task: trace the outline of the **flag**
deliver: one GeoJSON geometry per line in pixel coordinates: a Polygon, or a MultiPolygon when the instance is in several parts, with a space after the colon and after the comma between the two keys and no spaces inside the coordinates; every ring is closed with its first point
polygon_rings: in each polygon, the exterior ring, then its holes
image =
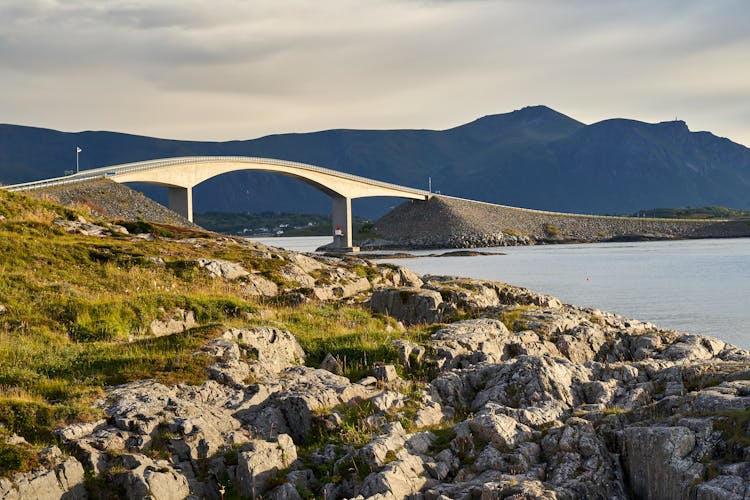
{"type": "Polygon", "coordinates": [[[76,152],[78,153],[82,152],[82,149],[80,147],[76,147],[76,152]]]}

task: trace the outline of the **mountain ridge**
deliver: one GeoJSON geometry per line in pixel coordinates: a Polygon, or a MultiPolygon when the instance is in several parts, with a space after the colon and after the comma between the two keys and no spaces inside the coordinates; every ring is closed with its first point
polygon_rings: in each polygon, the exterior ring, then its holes
{"type": "MultiPolygon", "coordinates": [[[[75,166],[75,146],[82,146],[81,169],[162,157],[204,155],[264,156],[303,162],[412,187],[426,188],[430,178],[435,189],[454,196],[528,208],[586,213],[628,213],[660,206],[687,206],[720,205],[741,209],[750,209],[750,148],[707,132],[692,132],[683,120],[649,123],[623,118],[612,118],[587,125],[549,107],[537,104],[507,113],[487,115],[467,123],[442,130],[416,129],[382,130],[335,129],[303,133],[275,134],[247,140],[215,141],[185,141],[106,131],[61,132],[51,129],[9,124],[0,125],[0,182],[8,184],[61,175],[75,166]]],[[[330,199],[312,188],[282,176],[258,172],[239,172],[214,178],[195,188],[195,211],[252,211],[275,210],[324,213],[330,210],[330,199]]],[[[401,201],[396,199],[355,200],[355,213],[376,217],[401,201]]],[[[135,186],[162,203],[166,198],[165,190],[147,186],[135,186]]]]}

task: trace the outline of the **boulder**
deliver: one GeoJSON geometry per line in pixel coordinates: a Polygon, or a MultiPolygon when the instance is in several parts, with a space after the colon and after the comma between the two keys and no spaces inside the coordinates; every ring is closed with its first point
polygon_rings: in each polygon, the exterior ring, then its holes
{"type": "Polygon", "coordinates": [[[590,422],[574,417],[567,420],[563,426],[550,429],[541,442],[542,451],[546,460],[547,482],[553,486],[558,495],[571,498],[627,498],[617,473],[618,468],[606,446],[590,422]]]}
{"type": "Polygon", "coordinates": [[[240,264],[224,260],[200,258],[196,261],[199,267],[206,269],[211,277],[220,278],[231,281],[250,274],[248,271],[243,268],[240,264]]]}
{"type": "Polygon", "coordinates": [[[407,498],[417,494],[427,483],[427,476],[423,459],[419,456],[411,454],[403,449],[395,453],[396,459],[389,463],[378,472],[368,475],[363,482],[361,490],[361,495],[366,498],[373,498],[395,500],[407,498]]]}
{"type": "Polygon", "coordinates": [[[500,411],[496,411],[493,405],[487,405],[472,418],[468,420],[468,424],[473,434],[486,442],[492,443],[495,447],[501,450],[506,450],[515,447],[521,443],[528,440],[532,437],[532,429],[500,411]]]}
{"type": "Polygon", "coordinates": [[[659,358],[674,361],[682,362],[709,359],[720,353],[724,347],[725,343],[715,338],[697,335],[683,335],[672,344],[660,353],[659,358]]]}
{"type": "Polygon", "coordinates": [[[143,455],[137,454],[126,454],[118,457],[125,471],[116,473],[112,471],[112,482],[124,490],[128,499],[150,498],[154,500],[181,500],[187,497],[190,493],[189,485],[186,477],[175,470],[168,461],[162,460],[155,461],[143,455]]]}
{"type": "Polygon", "coordinates": [[[293,263],[289,263],[278,271],[279,277],[284,280],[295,284],[300,287],[311,288],[315,286],[316,280],[302,269],[301,267],[293,263]]]}
{"type": "Polygon", "coordinates": [[[273,441],[254,440],[243,445],[238,453],[237,474],[238,492],[242,497],[254,498],[265,493],[273,483],[278,472],[286,468],[297,459],[297,451],[291,437],[285,434],[281,434],[273,441]]]}
{"type": "Polygon", "coordinates": [[[77,233],[86,236],[101,237],[110,236],[111,232],[108,228],[98,225],[89,223],[84,220],[83,221],[79,221],[57,220],[52,223],[60,227],[69,233],[77,233]]]}
{"type": "Polygon", "coordinates": [[[310,256],[306,255],[302,253],[298,253],[294,252],[289,254],[289,260],[298,266],[302,271],[306,273],[310,273],[322,269],[327,266],[323,263],[310,256]]]}
{"type": "Polygon", "coordinates": [[[415,273],[403,266],[395,266],[394,281],[395,286],[415,288],[420,288],[424,285],[422,279],[415,273]]]}
{"type": "Polygon", "coordinates": [[[438,291],[443,296],[446,301],[460,308],[471,310],[479,310],[488,308],[498,306],[500,303],[496,290],[496,284],[492,282],[485,282],[478,280],[459,278],[445,278],[437,280],[433,277],[430,277],[430,281],[423,287],[438,291]]]}
{"type": "Polygon", "coordinates": [[[318,367],[325,370],[340,376],[343,372],[343,368],[341,362],[334,356],[328,352],[318,367]]]}
{"type": "Polygon", "coordinates": [[[338,405],[370,398],[378,393],[359,384],[352,384],[347,378],[333,374],[325,370],[311,368],[303,366],[295,366],[286,369],[281,372],[278,380],[280,384],[279,388],[260,404],[248,410],[238,413],[237,417],[247,424],[254,434],[266,438],[271,438],[283,433],[290,434],[298,444],[304,442],[312,428],[314,417],[319,410],[332,408],[338,405]]]}
{"type": "Polygon", "coordinates": [[[182,332],[199,325],[197,324],[193,311],[178,308],[169,313],[165,313],[162,318],[153,320],[149,325],[151,332],[154,336],[164,336],[182,332]]]}
{"type": "Polygon", "coordinates": [[[619,435],[623,466],[627,479],[634,494],[640,498],[653,499],[677,499],[686,498],[685,494],[691,486],[701,481],[706,466],[690,456],[696,447],[696,439],[694,434],[689,428],[680,426],[668,427],[642,427],[634,426],[623,429],[619,435]]]}
{"type": "Polygon", "coordinates": [[[387,426],[384,430],[384,434],[377,437],[369,443],[356,451],[356,457],[371,470],[376,470],[390,461],[389,454],[394,454],[405,445],[407,439],[407,435],[403,427],[400,423],[396,422],[387,426]]]}
{"type": "Polygon", "coordinates": [[[265,297],[275,297],[279,294],[278,286],[273,282],[258,274],[248,274],[243,281],[243,288],[247,295],[265,297]]]}
{"type": "MultiPolygon", "coordinates": [[[[146,380],[118,386],[108,391],[108,399],[100,404],[112,423],[107,429],[98,429],[94,435],[79,442],[88,443],[92,449],[102,449],[105,445],[95,439],[97,434],[109,440],[114,439],[114,445],[107,444],[106,449],[112,449],[119,446],[133,450],[146,450],[150,448],[154,439],[163,431],[178,435],[167,443],[172,452],[186,459],[204,458],[213,455],[223,447],[236,441],[236,435],[241,423],[232,416],[232,409],[211,403],[220,402],[228,406],[231,399],[226,397],[212,401],[204,391],[188,386],[184,388],[176,387],[170,388],[153,381],[146,380]]],[[[213,383],[206,383],[208,387],[213,387],[213,383]]]]}
{"type": "Polygon", "coordinates": [[[505,325],[499,320],[483,318],[452,323],[441,329],[431,336],[429,345],[435,352],[434,356],[439,367],[445,369],[460,368],[483,362],[492,363],[498,363],[506,359],[505,348],[509,342],[510,333],[505,325]]]}
{"type": "Polygon", "coordinates": [[[422,362],[426,353],[426,349],[418,344],[402,339],[397,339],[392,342],[392,344],[398,351],[399,360],[402,365],[407,368],[418,367],[422,362]]]}
{"type": "Polygon", "coordinates": [[[43,451],[48,465],[30,472],[15,474],[9,478],[0,478],[0,498],[10,500],[61,498],[75,500],[88,498],[84,482],[84,469],[80,462],[71,457],[65,458],[56,446],[43,451]]]}
{"type": "Polygon", "coordinates": [[[389,315],[407,324],[432,323],[440,321],[442,317],[442,310],[441,305],[443,301],[440,293],[433,290],[427,290],[412,288],[401,288],[397,289],[384,289],[373,292],[369,303],[371,308],[375,312],[389,315]]]}
{"type": "Polygon", "coordinates": [[[298,364],[305,363],[305,353],[292,333],[276,328],[263,326],[244,329],[230,328],[223,333],[223,338],[238,342],[243,348],[252,351],[248,354],[257,359],[249,363],[250,372],[257,377],[262,377],[277,374],[286,368],[298,364]]]}
{"type": "Polygon", "coordinates": [[[388,364],[381,365],[376,365],[372,368],[372,372],[375,378],[387,385],[388,385],[400,382],[401,380],[398,374],[394,365],[388,364]]]}

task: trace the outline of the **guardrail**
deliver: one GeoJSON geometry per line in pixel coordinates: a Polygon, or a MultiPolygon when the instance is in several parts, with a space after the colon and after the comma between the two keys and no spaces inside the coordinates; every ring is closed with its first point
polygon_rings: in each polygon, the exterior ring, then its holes
{"type": "Polygon", "coordinates": [[[244,163],[262,163],[301,169],[325,174],[370,185],[398,190],[430,197],[431,193],[425,191],[345,173],[330,169],[298,162],[256,157],[232,156],[207,156],[205,157],[185,157],[150,160],[117,165],[87,170],[68,176],[5,186],[0,186],[0,188],[12,191],[20,191],[36,189],[74,183],[117,175],[185,164],[211,162],[234,161],[244,163]]]}

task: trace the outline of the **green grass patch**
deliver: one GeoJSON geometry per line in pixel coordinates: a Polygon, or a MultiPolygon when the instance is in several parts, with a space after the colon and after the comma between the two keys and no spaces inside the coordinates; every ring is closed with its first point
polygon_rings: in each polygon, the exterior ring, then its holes
{"type": "MultiPolygon", "coordinates": [[[[392,346],[393,341],[400,338],[405,338],[422,344],[430,334],[426,327],[411,327],[404,334],[393,330],[388,332],[388,318],[374,315],[367,309],[357,306],[348,306],[335,304],[327,304],[308,305],[300,307],[279,307],[275,312],[275,320],[273,324],[288,330],[294,334],[307,354],[307,365],[317,367],[326,355],[330,353],[337,357],[342,363],[345,376],[355,381],[369,374],[371,367],[378,362],[395,364],[399,362],[397,349],[392,346]]],[[[266,320],[254,320],[259,324],[267,324],[266,320]]]]}
{"type": "Polygon", "coordinates": [[[17,472],[27,471],[38,467],[40,464],[36,450],[31,446],[27,444],[7,444],[5,435],[0,432],[0,477],[7,477],[17,472]]]}

